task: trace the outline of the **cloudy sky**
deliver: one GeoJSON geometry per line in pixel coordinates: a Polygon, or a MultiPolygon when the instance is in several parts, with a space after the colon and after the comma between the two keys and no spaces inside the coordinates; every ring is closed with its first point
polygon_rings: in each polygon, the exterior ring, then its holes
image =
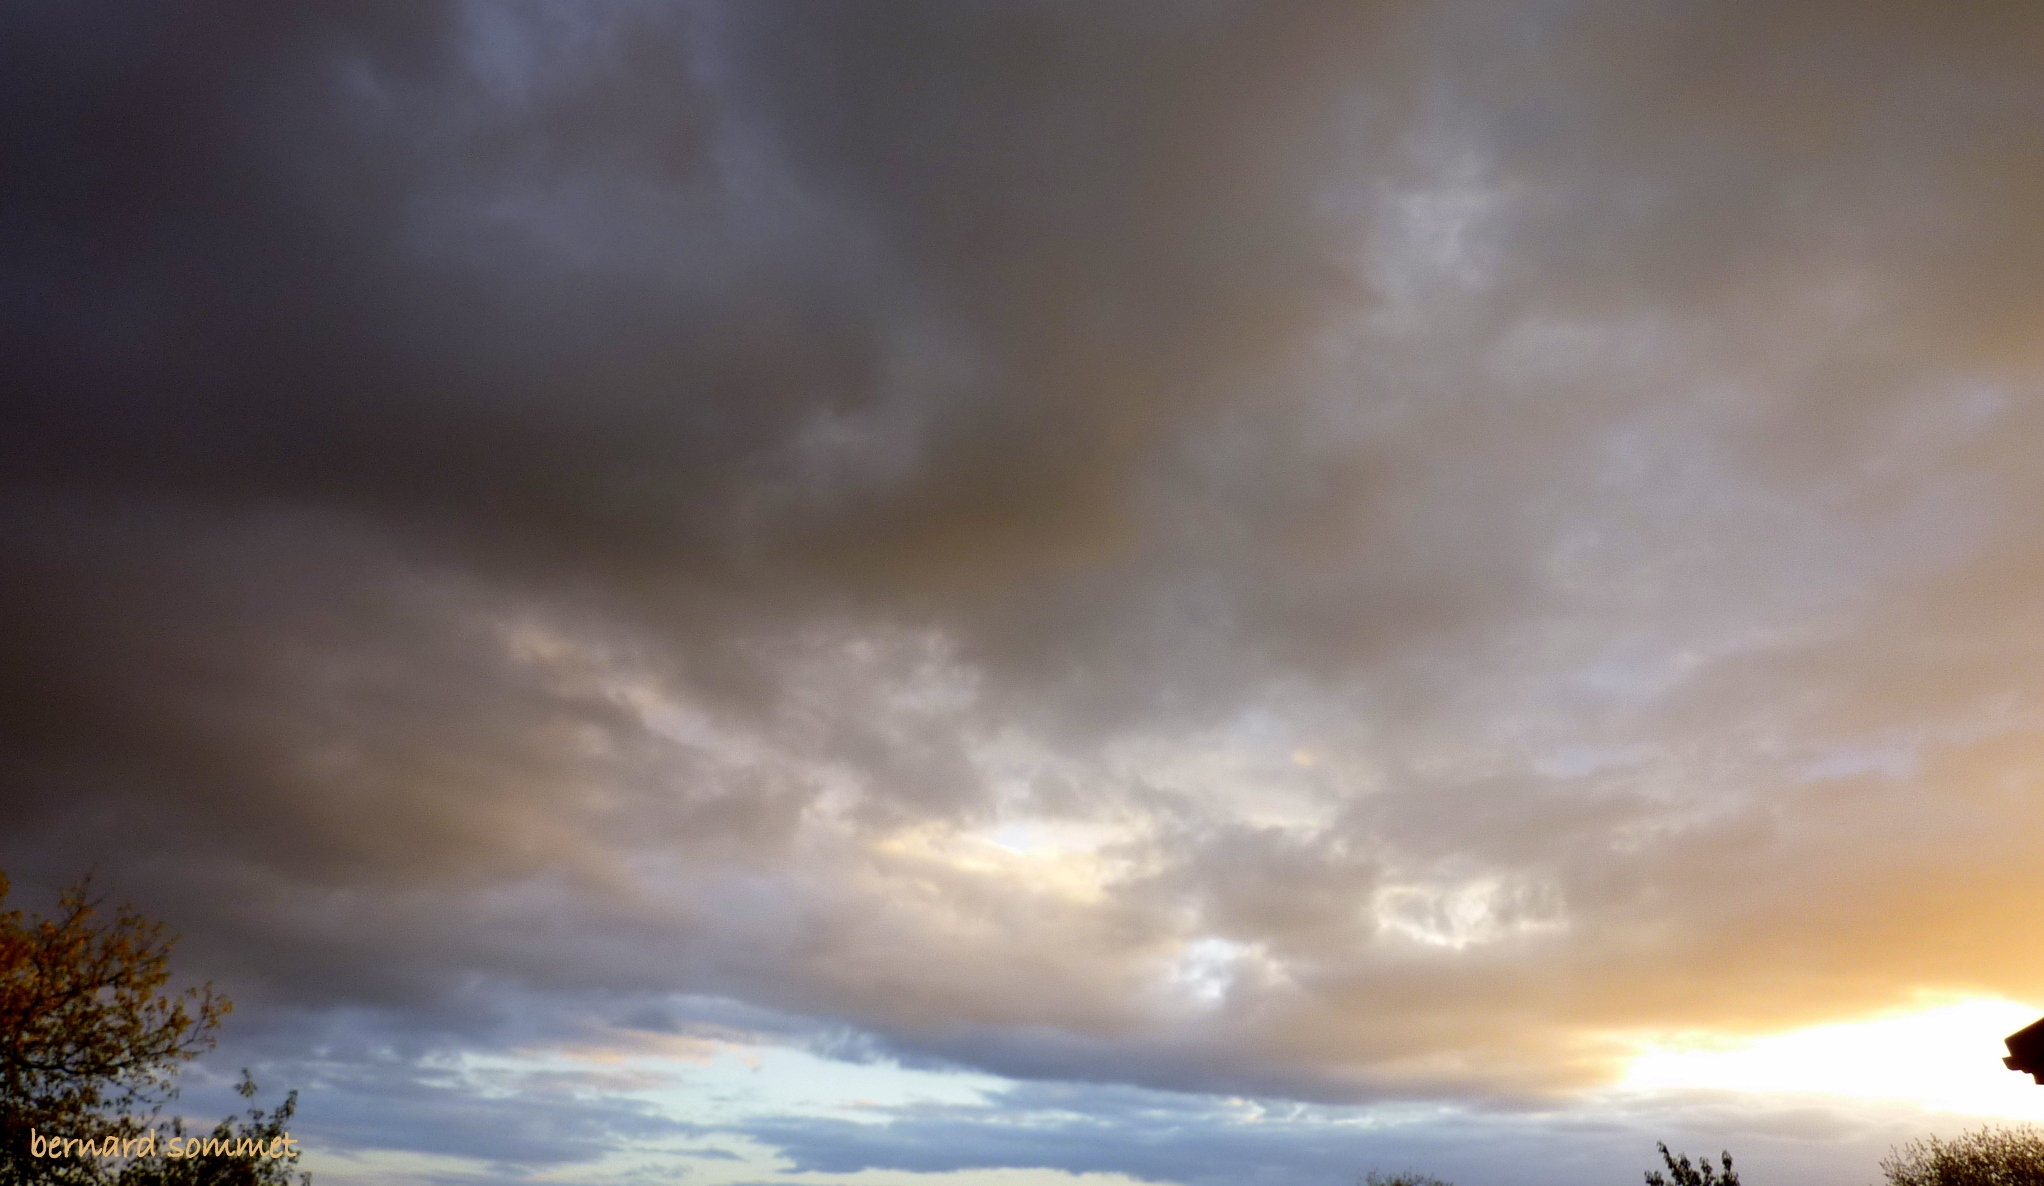
{"type": "Polygon", "coordinates": [[[217,1116],[236,1067],[304,1096],[297,1130],[327,1186],[697,1182],[703,1186],[1343,1186],[1368,1169],[1423,1169],[1467,1186],[1638,1182],[1656,1142],[1734,1152],[1755,1182],[1864,1186],[1890,1143],[2000,1117],[2044,1119],[2044,1091],[1999,1066],[2000,1037],[2044,1009],[2044,156],[2044,13],[2031,4],[1383,3],[40,3],[0,8],[0,566],[0,864],[32,907],[83,873],[184,934],[177,966],[240,1004],[185,1100],[217,1116]]]}

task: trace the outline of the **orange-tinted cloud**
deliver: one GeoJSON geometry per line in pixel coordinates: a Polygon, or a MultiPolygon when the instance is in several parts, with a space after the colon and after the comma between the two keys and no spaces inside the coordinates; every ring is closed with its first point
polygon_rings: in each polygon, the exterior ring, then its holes
{"type": "Polygon", "coordinates": [[[2038,383],[2040,18],[2023,8],[1959,17],[1899,4],[1765,12],[1669,3],[1610,14],[1572,5],[462,7],[416,4],[393,16],[188,6],[106,28],[69,11],[9,15],[0,106],[16,133],[0,216],[10,451],[0,464],[4,691],[0,858],[28,886],[97,865],[186,932],[205,964],[282,1009],[380,1009],[436,1027],[465,985],[505,983],[576,1010],[719,997],[858,1030],[893,1050],[1021,1075],[1344,1101],[1406,1095],[1528,1098],[1610,1082],[1638,1032],[1780,1029],[1894,1005],[1923,989],[2044,997],[2044,963],[2024,937],[2044,893],[2033,771],[2044,748],[2038,383]]]}

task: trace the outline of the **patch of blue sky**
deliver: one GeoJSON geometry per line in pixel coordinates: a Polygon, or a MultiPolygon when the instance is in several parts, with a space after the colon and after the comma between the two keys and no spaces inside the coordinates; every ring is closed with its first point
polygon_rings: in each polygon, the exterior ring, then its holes
{"type": "Polygon", "coordinates": [[[879,1121],[877,1110],[929,1104],[966,1105],[979,1103],[1005,1084],[999,1077],[965,1071],[910,1068],[888,1060],[852,1061],[827,1058],[792,1046],[728,1045],[699,1057],[670,1055],[657,1046],[643,1051],[624,1046],[465,1057],[465,1063],[478,1079],[530,1079],[544,1075],[585,1077],[613,1098],[629,1098],[698,1125],[732,1124],[762,1114],[836,1117],[855,1123],[879,1121]]]}
{"type": "Polygon", "coordinates": [[[1369,1170],[1418,1169],[1467,1186],[1506,1181],[1559,1186],[1645,1169],[1658,1139],[1692,1151],[1732,1147],[1751,1176],[1832,1186],[1860,1186],[1887,1145],[1936,1125],[1937,1117],[1909,1107],[1831,1107],[1816,1097],[1773,1099],[1737,1092],[1615,1090],[1548,1109],[1415,1100],[1344,1106],[1168,1092],[1110,1084],[1012,1081],[981,1074],[832,1059],[788,1046],[731,1046],[701,1061],[625,1052],[592,1077],[589,1051],[465,1059],[460,1081],[469,1089],[488,1088],[507,1135],[576,1108],[622,1117],[607,1148],[578,1139],[562,1158],[492,1158],[472,1141],[462,1152],[316,1149],[306,1164],[326,1186],[467,1186],[510,1181],[567,1186],[627,1186],[685,1178],[699,1186],[1270,1186],[1350,1183],[1369,1170]]]}

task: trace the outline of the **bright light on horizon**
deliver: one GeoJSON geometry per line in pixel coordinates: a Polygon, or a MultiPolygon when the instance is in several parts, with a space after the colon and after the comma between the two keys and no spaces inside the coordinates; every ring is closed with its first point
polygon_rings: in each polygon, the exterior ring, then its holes
{"type": "Polygon", "coordinates": [[[2039,1008],[2000,998],[1944,999],[1939,1003],[1869,1019],[1828,1024],[1735,1043],[1700,1038],[1652,1043],[1632,1061],[1619,1087],[1637,1090],[1703,1089],[1800,1093],[1914,1104],[1929,1109],[2021,1121],[2044,1121],[2044,1087],[2002,1065],[2003,1037],[2039,1018],[2039,1008]]]}

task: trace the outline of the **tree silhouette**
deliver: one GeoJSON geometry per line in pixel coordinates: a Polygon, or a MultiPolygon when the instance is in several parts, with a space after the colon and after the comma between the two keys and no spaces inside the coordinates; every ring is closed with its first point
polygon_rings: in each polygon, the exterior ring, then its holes
{"type": "Polygon", "coordinates": [[[2012,1127],[1989,1126],[1948,1139],[1930,1136],[1893,1151],[1880,1164],[1889,1186],[2039,1186],[2044,1183],[2044,1131],[2025,1124],[2012,1127]]]}
{"type": "Polygon", "coordinates": [[[1657,1147],[1669,1173],[1666,1177],[1658,1170],[1645,1172],[1646,1186],[1740,1186],[1730,1153],[1721,1151],[1722,1165],[1721,1176],[1706,1156],[1693,1165],[1687,1155],[1672,1155],[1664,1142],[1657,1142],[1657,1147]]]}
{"type": "MultiPolygon", "coordinates": [[[[18,909],[0,913],[0,1186],[95,1186],[108,1182],[247,1183],[283,1182],[283,1162],[229,1166],[230,1157],[167,1167],[161,1157],[133,1156],[107,1160],[108,1149],[139,1155],[161,1107],[176,1095],[175,1075],[183,1064],[215,1044],[214,1032],[233,1005],[209,984],[168,992],[169,956],[177,937],[124,906],[106,915],[87,878],[65,892],[53,918],[27,917],[18,909]],[[94,1143],[95,1152],[47,1150],[50,1138],[94,1143]]],[[[252,1113],[239,1134],[251,1137],[282,1125],[295,1105],[295,1093],[275,1114],[252,1113]]],[[[8,879],[0,872],[0,905],[7,899],[8,879]]],[[[254,1094],[244,1072],[244,1097],[254,1094]]]]}
{"type": "MultiPolygon", "coordinates": [[[[295,1112],[297,1093],[292,1091],[273,1112],[252,1106],[240,1123],[224,1120],[202,1139],[189,1132],[181,1121],[174,1121],[150,1154],[128,1164],[117,1177],[113,1186],[293,1186],[292,1169],[295,1157],[273,1156],[289,1149],[288,1123],[295,1112]],[[179,1156],[173,1153],[181,1141],[202,1151],[195,1155],[179,1156]]],[[[245,1068],[237,1092],[245,1099],[253,1100],[258,1089],[245,1068]]],[[[309,1186],[311,1175],[298,1174],[298,1186],[309,1186]]]]}

